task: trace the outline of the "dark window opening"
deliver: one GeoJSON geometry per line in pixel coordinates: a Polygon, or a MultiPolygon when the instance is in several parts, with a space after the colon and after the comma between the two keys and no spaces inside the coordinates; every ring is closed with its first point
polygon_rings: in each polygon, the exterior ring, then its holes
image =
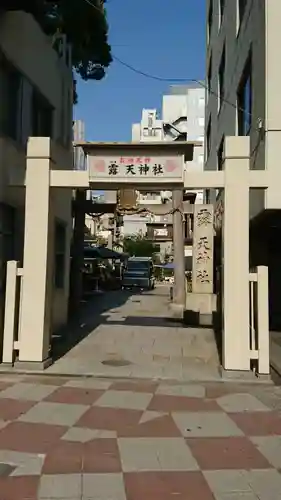
{"type": "Polygon", "coordinates": [[[225,4],[225,0],[220,0],[220,22],[222,23],[223,16],[224,12],[225,4]]]}
{"type": "Polygon", "coordinates": [[[65,265],[66,243],[66,228],[65,224],[59,221],[55,221],[55,264],[54,275],[55,287],[59,289],[63,289],[65,280],[65,265]]]}
{"type": "Polygon", "coordinates": [[[20,132],[22,108],[22,80],[23,78],[20,72],[2,56],[0,56],[0,101],[1,105],[0,120],[0,134],[11,138],[17,141],[20,137],[20,132]]]}
{"type": "Polygon", "coordinates": [[[217,158],[218,170],[222,170],[223,168],[223,160],[224,142],[224,136],[221,141],[220,145],[217,152],[217,158]]]}
{"type": "Polygon", "coordinates": [[[211,92],[212,78],[212,57],[210,60],[208,71],[207,82],[208,90],[208,94],[209,96],[211,92]]]}
{"type": "Polygon", "coordinates": [[[222,55],[221,60],[219,68],[219,112],[221,109],[222,105],[224,101],[225,93],[225,75],[226,59],[226,55],[225,46],[222,53],[222,55]]]}
{"type": "Polygon", "coordinates": [[[237,94],[237,103],[238,125],[238,135],[243,136],[248,135],[250,131],[252,122],[252,58],[250,54],[245,67],[238,89],[237,94]]]}
{"type": "Polygon", "coordinates": [[[32,135],[38,137],[53,137],[53,107],[49,103],[38,91],[34,89],[33,91],[32,106],[32,135]]]}
{"type": "Polygon", "coordinates": [[[247,2],[247,0],[239,0],[238,7],[239,10],[238,15],[239,23],[240,25],[243,19],[246,8],[247,2]]]}
{"type": "Polygon", "coordinates": [[[213,21],[213,0],[210,0],[209,10],[208,17],[208,43],[210,40],[212,27],[213,21]]]}
{"type": "Polygon", "coordinates": [[[206,146],[207,158],[208,158],[210,153],[211,147],[211,119],[210,119],[207,127],[206,136],[206,146]]]}

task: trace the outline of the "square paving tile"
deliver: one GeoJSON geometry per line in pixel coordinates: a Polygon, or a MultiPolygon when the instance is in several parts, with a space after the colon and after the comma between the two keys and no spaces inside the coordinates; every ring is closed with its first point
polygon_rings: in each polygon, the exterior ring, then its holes
{"type": "Polygon", "coordinates": [[[89,409],[79,420],[76,424],[77,427],[87,428],[92,429],[111,430],[119,432],[123,431],[127,428],[137,425],[142,415],[142,411],[133,410],[129,410],[114,408],[104,408],[95,406],[89,409]]]}
{"type": "Polygon", "coordinates": [[[120,453],[123,472],[148,471],[188,471],[197,470],[198,466],[183,438],[119,438],[118,442],[120,453]]]}
{"type": "Polygon", "coordinates": [[[243,431],[239,428],[227,414],[223,413],[191,412],[186,413],[178,412],[172,413],[172,415],[175,422],[184,437],[224,437],[239,436],[243,435],[243,431]]]}
{"type": "Polygon", "coordinates": [[[217,412],[222,411],[218,405],[215,400],[207,400],[202,398],[194,397],[172,396],[157,394],[152,398],[147,410],[161,411],[168,412],[179,412],[181,411],[186,412],[217,412]]]}
{"type": "Polygon", "coordinates": [[[140,472],[138,473],[125,473],[124,476],[125,487],[128,500],[172,500],[176,499],[181,500],[215,500],[210,489],[201,472],[140,472]]]}
{"type": "Polygon", "coordinates": [[[26,413],[18,419],[25,422],[39,423],[43,423],[57,425],[71,426],[75,424],[79,419],[87,410],[89,407],[85,405],[75,404],[54,403],[50,402],[40,402],[34,406],[26,413]]]}
{"type": "Polygon", "coordinates": [[[103,390],[87,389],[82,388],[64,387],[60,387],[44,400],[46,401],[51,402],[70,404],[92,405],[104,392],[103,390]]]}
{"type": "Polygon", "coordinates": [[[62,500],[82,498],[82,481],[81,474],[69,474],[67,478],[63,475],[43,475],[40,480],[40,483],[38,495],[38,500],[54,499],[55,500],[61,499],[62,500]]]}
{"type": "Polygon", "coordinates": [[[259,437],[252,437],[251,440],[257,447],[260,452],[265,456],[271,465],[277,469],[281,469],[281,436],[263,436],[259,437]]]}
{"type": "Polygon", "coordinates": [[[246,393],[239,393],[235,394],[229,394],[221,397],[217,399],[218,404],[224,411],[229,413],[248,412],[270,411],[270,409],[266,406],[254,396],[250,394],[246,393]]]}
{"type": "Polygon", "coordinates": [[[6,478],[0,478],[0,495],[1,500],[37,500],[37,490],[39,481],[39,477],[26,476],[20,477],[14,477],[10,476],[6,478]]]}
{"type": "Polygon", "coordinates": [[[205,386],[197,384],[187,385],[188,384],[182,385],[176,385],[160,384],[157,390],[156,389],[156,394],[170,396],[184,396],[190,398],[205,398],[205,386]]]}
{"type": "Polygon", "coordinates": [[[126,497],[122,473],[112,473],[110,474],[84,474],[82,477],[82,482],[83,500],[126,500],[126,497]]]}
{"type": "Polygon", "coordinates": [[[226,438],[186,439],[191,450],[201,469],[202,470],[237,469],[243,469],[247,470],[252,469],[264,469],[272,467],[267,460],[258,450],[252,442],[246,437],[230,437],[226,438]]]}
{"type": "Polygon", "coordinates": [[[0,449],[5,450],[17,451],[31,453],[45,453],[57,443],[62,435],[66,433],[66,427],[60,426],[41,424],[32,424],[18,421],[11,423],[6,427],[0,431],[0,449]]]}
{"type": "Polygon", "coordinates": [[[21,400],[32,401],[41,401],[57,389],[57,387],[48,385],[20,382],[22,383],[17,383],[10,387],[0,392],[0,398],[21,400]]]}
{"type": "Polygon", "coordinates": [[[2,398],[1,400],[0,398],[0,419],[5,421],[6,420],[12,420],[16,419],[27,412],[30,409],[34,406],[35,402],[19,400],[2,398]]]}
{"type": "Polygon", "coordinates": [[[116,391],[112,390],[108,390],[95,402],[96,406],[104,407],[119,408],[129,409],[136,410],[146,410],[147,407],[152,397],[151,393],[139,393],[131,391],[122,391],[118,390],[116,391]]]}
{"type": "Polygon", "coordinates": [[[257,412],[237,413],[233,413],[229,415],[236,424],[246,435],[253,436],[281,435],[281,416],[276,412],[272,411],[270,412],[257,412]]]}

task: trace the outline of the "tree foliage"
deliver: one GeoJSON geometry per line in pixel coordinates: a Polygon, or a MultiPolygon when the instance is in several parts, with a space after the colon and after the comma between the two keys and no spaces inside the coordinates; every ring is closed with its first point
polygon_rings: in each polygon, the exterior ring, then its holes
{"type": "Polygon", "coordinates": [[[72,47],[72,57],[73,65],[78,73],[84,80],[95,79],[101,79],[105,73],[104,68],[108,67],[112,60],[110,46],[107,39],[108,27],[106,19],[106,13],[103,6],[103,0],[0,0],[0,13],[11,10],[21,10],[32,14],[40,25],[45,33],[52,36],[58,33],[65,34],[72,47]]]}
{"type": "Polygon", "coordinates": [[[153,257],[155,253],[157,253],[158,249],[156,245],[152,242],[144,237],[140,235],[135,235],[124,238],[123,247],[124,252],[129,254],[130,256],[141,257],[153,257]]]}

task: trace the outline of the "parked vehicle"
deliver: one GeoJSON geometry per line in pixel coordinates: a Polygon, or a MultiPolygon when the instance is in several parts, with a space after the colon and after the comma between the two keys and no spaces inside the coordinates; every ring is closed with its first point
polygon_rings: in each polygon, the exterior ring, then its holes
{"type": "Polygon", "coordinates": [[[137,288],[150,290],[155,288],[155,281],[153,273],[153,263],[151,258],[145,257],[132,257],[128,259],[123,271],[122,282],[122,289],[128,289],[137,288]]]}

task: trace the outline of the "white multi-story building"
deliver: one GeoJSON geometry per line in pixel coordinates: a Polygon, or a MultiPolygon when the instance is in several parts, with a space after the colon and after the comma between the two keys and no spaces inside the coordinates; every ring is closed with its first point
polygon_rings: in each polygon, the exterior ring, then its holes
{"type": "MultiPolygon", "coordinates": [[[[202,142],[202,146],[195,149],[194,154],[194,158],[192,162],[187,162],[185,168],[190,171],[194,171],[203,170],[204,162],[204,130],[205,126],[204,122],[205,108],[205,90],[204,85],[201,86],[190,85],[186,86],[171,86],[169,94],[163,95],[162,112],[161,120],[156,109],[143,109],[141,122],[132,126],[132,140],[144,142],[159,141],[197,141],[202,142]]],[[[171,199],[172,195],[171,191],[160,191],[156,192],[138,192],[138,203],[141,204],[159,205],[171,199]]],[[[145,224],[151,222],[150,217],[144,218],[133,216],[128,216],[124,218],[124,234],[137,233],[141,231],[145,233],[145,224]]],[[[203,197],[203,191],[195,191],[196,195],[195,203],[202,203],[203,197]]]]}

